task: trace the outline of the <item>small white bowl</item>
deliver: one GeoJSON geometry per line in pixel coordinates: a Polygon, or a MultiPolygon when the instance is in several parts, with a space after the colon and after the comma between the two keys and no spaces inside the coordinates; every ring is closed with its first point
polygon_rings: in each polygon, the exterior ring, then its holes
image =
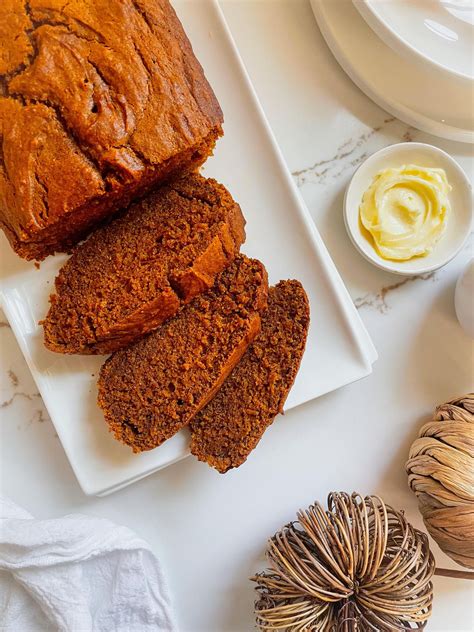
{"type": "Polygon", "coordinates": [[[364,161],[354,174],[347,188],[344,200],[344,216],[347,232],[358,251],[369,261],[381,269],[402,275],[410,276],[430,272],[443,266],[456,256],[463,246],[470,233],[472,220],[472,190],[471,185],[464,171],[452,157],[442,150],[434,146],[421,143],[408,142],[389,146],[377,152],[364,161]],[[430,254],[424,257],[419,257],[406,261],[393,261],[383,259],[377,252],[369,237],[362,228],[359,219],[359,208],[363,195],[372,182],[375,175],[381,170],[387,168],[399,167],[405,164],[413,164],[431,168],[436,167],[444,169],[452,189],[449,195],[451,206],[451,212],[445,232],[430,254]]]}

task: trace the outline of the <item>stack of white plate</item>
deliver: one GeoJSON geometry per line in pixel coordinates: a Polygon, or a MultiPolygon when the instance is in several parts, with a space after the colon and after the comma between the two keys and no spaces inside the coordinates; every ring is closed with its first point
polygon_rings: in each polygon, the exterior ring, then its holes
{"type": "Polygon", "coordinates": [[[438,136],[462,142],[474,143],[474,0],[310,0],[324,38],[340,64],[355,83],[374,101],[397,117],[415,127],[438,136]]]}

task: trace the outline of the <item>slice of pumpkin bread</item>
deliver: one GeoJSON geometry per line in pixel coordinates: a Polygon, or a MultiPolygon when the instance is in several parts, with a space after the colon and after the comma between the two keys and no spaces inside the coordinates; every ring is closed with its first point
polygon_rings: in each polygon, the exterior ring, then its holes
{"type": "Polygon", "coordinates": [[[129,344],[157,327],[198,294],[212,287],[216,276],[233,260],[245,239],[244,220],[239,206],[224,187],[212,179],[206,179],[197,174],[190,174],[158,190],[132,206],[119,218],[98,230],[85,242],[77,247],[56,278],[56,294],[51,297],[51,306],[43,324],[46,347],[55,352],[90,354],[111,352],[129,344]]]}
{"type": "Polygon", "coordinates": [[[98,383],[98,401],[110,429],[118,440],[132,447],[134,452],[149,450],[158,446],[188,423],[206,403],[210,401],[260,330],[260,313],[266,306],[268,288],[265,268],[260,262],[241,255],[219,275],[212,289],[198,296],[175,316],[149,335],[128,348],[117,351],[102,366],[98,383]]]}
{"type": "Polygon", "coordinates": [[[302,285],[297,281],[282,281],[269,290],[268,307],[263,315],[261,332],[213,399],[191,422],[191,452],[198,458],[223,473],[242,464],[257,445],[266,429],[283,409],[284,403],[296,377],[305,347],[309,323],[309,303],[302,285]]]}

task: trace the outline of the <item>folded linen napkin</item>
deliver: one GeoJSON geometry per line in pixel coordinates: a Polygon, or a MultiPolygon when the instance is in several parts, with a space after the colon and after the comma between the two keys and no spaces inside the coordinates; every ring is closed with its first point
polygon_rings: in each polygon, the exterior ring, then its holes
{"type": "Polygon", "coordinates": [[[116,525],[107,520],[78,514],[50,520],[37,520],[9,500],[0,496],[0,631],[5,632],[35,632],[39,631],[82,632],[139,632],[176,631],[165,581],[159,563],[146,543],[126,527],[116,525]]]}

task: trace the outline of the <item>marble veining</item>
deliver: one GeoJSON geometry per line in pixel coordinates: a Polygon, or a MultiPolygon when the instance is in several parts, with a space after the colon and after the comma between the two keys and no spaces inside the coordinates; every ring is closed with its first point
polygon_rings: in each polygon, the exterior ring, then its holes
{"type": "Polygon", "coordinates": [[[410,126],[408,126],[401,139],[402,142],[412,142],[416,139],[414,137],[417,131],[416,129],[410,126]]]}
{"type": "Polygon", "coordinates": [[[16,374],[13,370],[9,369],[8,371],[8,375],[11,385],[15,388],[18,386],[19,382],[18,376],[16,374]]]}
{"type": "MultiPolygon", "coordinates": [[[[384,119],[382,124],[362,133],[356,137],[348,139],[338,146],[337,150],[328,158],[316,162],[308,167],[291,172],[299,187],[309,183],[314,184],[325,184],[328,179],[334,180],[341,176],[346,170],[353,169],[360,164],[368,157],[370,153],[366,147],[371,138],[380,132],[386,127],[397,121],[394,117],[389,117],[384,119]]],[[[403,136],[403,140],[408,141],[413,140],[412,132],[409,128],[403,136]]]]}
{"type": "Polygon", "coordinates": [[[431,272],[425,274],[409,276],[398,282],[385,286],[379,291],[375,293],[368,293],[355,299],[354,303],[357,309],[370,308],[377,310],[379,313],[384,314],[390,309],[390,305],[387,302],[387,296],[406,285],[418,281],[436,280],[436,272],[431,272]]]}
{"type": "MultiPolygon", "coordinates": [[[[373,309],[381,314],[385,314],[391,309],[391,305],[387,303],[386,299],[388,295],[393,293],[405,286],[413,284],[417,282],[430,280],[435,283],[441,276],[442,270],[423,274],[410,276],[392,284],[383,287],[377,292],[369,292],[361,296],[354,299],[354,303],[357,309],[368,308],[373,309]]],[[[473,236],[471,235],[462,249],[462,253],[468,256],[472,256],[473,248],[473,236]]]]}
{"type": "Polygon", "coordinates": [[[43,423],[49,419],[40,394],[37,390],[29,371],[19,349],[17,348],[13,333],[1,310],[0,313],[0,347],[2,351],[0,414],[2,421],[14,420],[20,423],[15,424],[18,430],[26,429],[36,422],[43,423]]]}
{"type": "Polygon", "coordinates": [[[27,400],[31,401],[35,398],[39,398],[41,397],[39,393],[35,393],[31,394],[25,392],[19,391],[15,391],[12,396],[5,400],[0,403],[0,408],[5,408],[9,406],[18,398],[23,398],[27,400]]]}
{"type": "MultiPolygon", "coordinates": [[[[47,414],[46,409],[43,407],[34,411],[33,417],[30,419],[30,423],[34,423],[35,422],[39,423],[43,423],[50,420],[49,416],[47,414]]],[[[54,433],[56,437],[58,437],[57,433],[54,433]]]]}

